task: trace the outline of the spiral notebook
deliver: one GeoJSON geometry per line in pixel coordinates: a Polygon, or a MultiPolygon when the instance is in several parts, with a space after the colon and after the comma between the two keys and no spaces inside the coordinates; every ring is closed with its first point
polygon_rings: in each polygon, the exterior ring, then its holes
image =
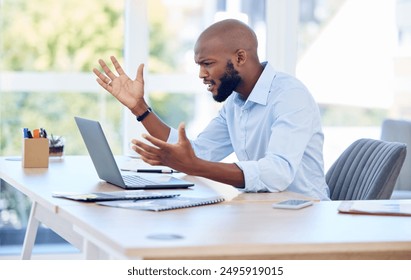
{"type": "Polygon", "coordinates": [[[178,196],[178,197],[159,199],[138,200],[134,201],[116,201],[98,202],[99,205],[115,207],[133,209],[137,210],[160,211],[170,210],[184,208],[192,207],[201,206],[219,203],[224,201],[224,198],[219,196],[203,198],[193,197],[186,197],[178,196]]]}

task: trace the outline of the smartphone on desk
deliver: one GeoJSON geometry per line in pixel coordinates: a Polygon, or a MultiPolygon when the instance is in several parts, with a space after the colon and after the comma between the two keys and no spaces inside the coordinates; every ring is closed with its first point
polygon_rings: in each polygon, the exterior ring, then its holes
{"type": "Polygon", "coordinates": [[[291,200],[287,200],[275,203],[271,206],[274,208],[283,209],[300,209],[306,207],[307,207],[313,204],[313,202],[309,200],[303,200],[293,199],[291,200]]]}

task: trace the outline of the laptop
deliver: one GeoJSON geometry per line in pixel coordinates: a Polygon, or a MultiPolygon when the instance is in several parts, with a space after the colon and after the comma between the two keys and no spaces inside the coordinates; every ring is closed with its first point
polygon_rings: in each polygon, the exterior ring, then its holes
{"type": "Polygon", "coordinates": [[[164,189],[187,188],[195,185],[194,184],[168,175],[155,175],[133,174],[127,175],[121,173],[116,162],[113,154],[100,124],[100,122],[79,117],[75,117],[75,120],[91,158],[95,168],[98,174],[99,178],[107,182],[125,189],[164,189]]]}

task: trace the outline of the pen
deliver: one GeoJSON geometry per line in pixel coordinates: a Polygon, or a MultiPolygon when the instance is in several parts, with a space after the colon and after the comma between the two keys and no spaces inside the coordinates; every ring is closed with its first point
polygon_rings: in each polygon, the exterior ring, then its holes
{"type": "Polygon", "coordinates": [[[171,169],[133,169],[135,170],[129,169],[120,169],[123,171],[129,171],[143,173],[155,173],[170,174],[179,172],[171,169]]]}
{"type": "Polygon", "coordinates": [[[29,131],[28,128],[23,128],[23,137],[25,138],[29,138],[28,131],[29,131]]]}
{"type": "Polygon", "coordinates": [[[40,128],[40,137],[43,138],[47,138],[47,133],[45,129],[44,128],[40,128]]]}
{"type": "Polygon", "coordinates": [[[34,129],[33,132],[33,138],[40,138],[40,130],[38,129],[34,129]]]}
{"type": "Polygon", "coordinates": [[[23,137],[26,138],[33,138],[31,131],[27,128],[23,128],[23,137]]]}

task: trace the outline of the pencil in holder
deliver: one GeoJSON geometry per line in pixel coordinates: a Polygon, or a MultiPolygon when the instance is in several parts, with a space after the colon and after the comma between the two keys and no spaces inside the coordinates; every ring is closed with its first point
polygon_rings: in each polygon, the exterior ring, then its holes
{"type": "Polygon", "coordinates": [[[22,166],[25,168],[48,168],[49,160],[49,140],[46,138],[25,138],[23,143],[23,147],[22,166]]]}

